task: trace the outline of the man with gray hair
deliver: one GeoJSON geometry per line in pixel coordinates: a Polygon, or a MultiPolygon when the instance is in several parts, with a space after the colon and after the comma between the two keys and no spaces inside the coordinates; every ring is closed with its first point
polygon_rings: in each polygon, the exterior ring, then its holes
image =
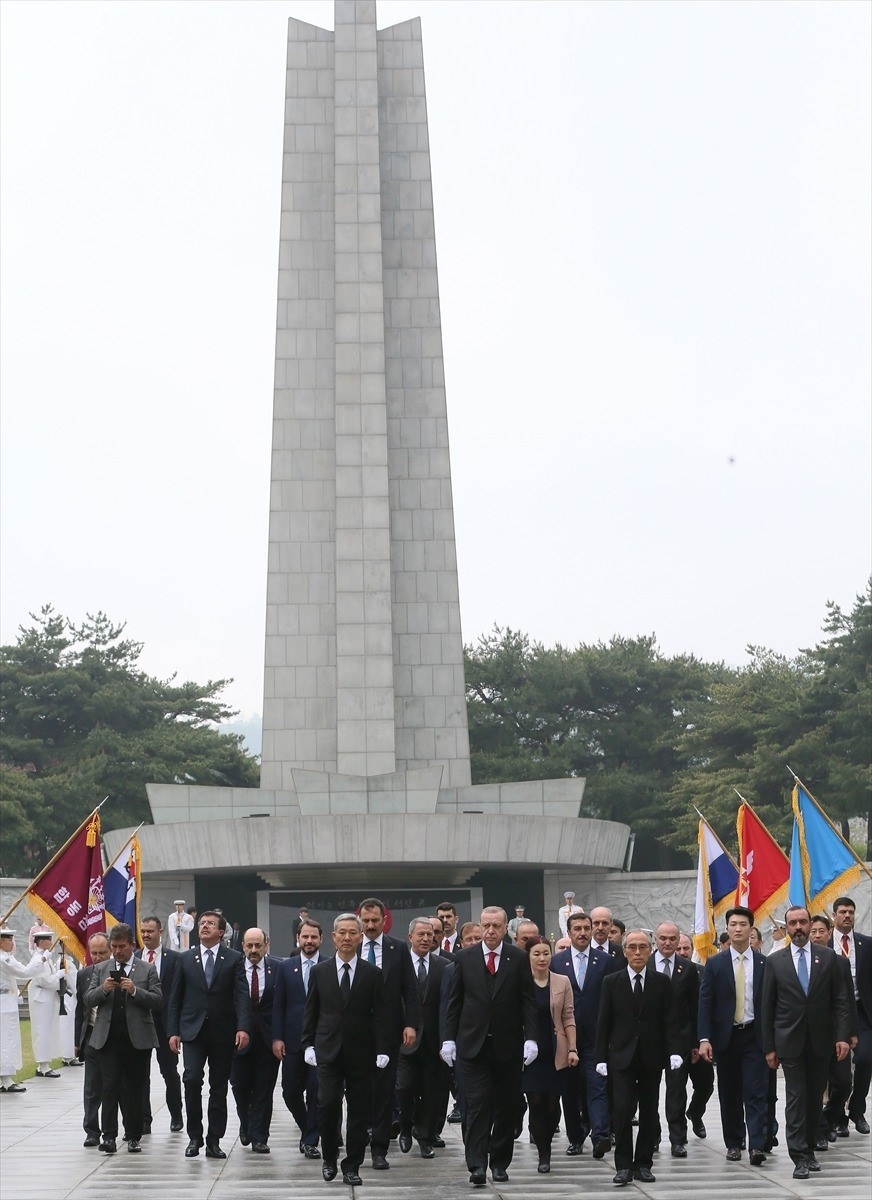
{"type": "Polygon", "coordinates": [[[397,1094],[400,1111],[399,1149],[406,1154],[411,1148],[413,1135],[417,1138],[422,1158],[431,1159],[435,1157],[434,1145],[438,1136],[437,1127],[446,1110],[450,1086],[450,1073],[440,1058],[439,1018],[441,989],[444,973],[450,964],[449,957],[432,951],[431,924],[427,917],[417,917],[410,922],[408,936],[413,968],[420,997],[421,1015],[414,1043],[409,1046],[401,1046],[397,1077],[397,1094]]]}

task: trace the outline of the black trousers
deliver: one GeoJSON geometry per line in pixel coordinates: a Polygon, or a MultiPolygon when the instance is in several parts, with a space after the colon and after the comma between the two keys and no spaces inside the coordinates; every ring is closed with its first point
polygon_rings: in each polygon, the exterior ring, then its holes
{"type": "Polygon", "coordinates": [[[282,1094],[284,1102],[300,1130],[301,1135],[300,1144],[316,1146],[318,1142],[318,1083],[317,1068],[309,1066],[304,1059],[303,1049],[287,1053],[282,1061],[282,1094]]]}
{"type": "Polygon", "coordinates": [[[253,1034],[246,1052],[234,1055],[231,1070],[231,1084],[241,1128],[247,1131],[252,1144],[268,1144],[273,1108],[273,1098],[278,1072],[279,1061],[259,1035],[253,1034]]]}
{"type": "Polygon", "coordinates": [[[688,1070],[689,1079],[692,1086],[692,1095],[687,1107],[687,1115],[694,1122],[701,1121],[705,1113],[707,1105],[714,1091],[714,1065],[700,1058],[695,1064],[691,1064],[688,1070]]]}
{"type": "MultiPolygon", "coordinates": [[[[665,1105],[665,1114],[670,1144],[671,1146],[687,1144],[687,1120],[686,1116],[687,1098],[687,1082],[689,1075],[688,1063],[684,1062],[677,1071],[668,1070],[666,1074],[665,1105]]],[[[661,1135],[661,1126],[658,1118],[657,1131],[657,1142],[659,1143],[661,1135]]]]}
{"type": "Polygon", "coordinates": [[[390,1133],[393,1117],[399,1054],[399,1046],[392,1048],[387,1068],[375,1070],[372,1083],[372,1127],[370,1148],[373,1155],[387,1155],[390,1145],[390,1133]]]}
{"type": "Polygon", "coordinates": [[[788,1151],[794,1163],[813,1156],[818,1135],[822,1099],[829,1065],[829,1056],[815,1056],[807,1040],[804,1052],[795,1059],[782,1059],[781,1064],[785,1081],[785,1128],[788,1151]]]}
{"type": "Polygon", "coordinates": [[[151,1049],[140,1050],[133,1047],[126,1030],[126,1025],[113,1025],[106,1042],[98,1051],[103,1082],[102,1111],[101,1125],[104,1139],[116,1139],[118,1135],[118,1112],[120,1106],[123,1112],[126,1138],[133,1140],[141,1139],[143,1127],[143,1111],[142,1106],[143,1082],[147,1077],[151,1049]]]}
{"type": "Polygon", "coordinates": [[[738,1149],[742,1147],[746,1124],[748,1149],[763,1149],[768,1135],[767,1101],[769,1086],[769,1068],[755,1038],[753,1025],[734,1029],[727,1048],[717,1054],[718,1090],[724,1143],[728,1149],[738,1149]]]}
{"type": "Polygon", "coordinates": [[[227,1116],[227,1091],[235,1044],[235,1031],[213,1030],[207,1019],[196,1038],[183,1043],[184,1066],[183,1079],[188,1137],[203,1139],[203,1114],[202,1091],[207,1063],[209,1070],[209,1088],[206,1137],[218,1140],[226,1132],[227,1116]]]}
{"type": "Polygon", "coordinates": [[[400,1055],[397,1072],[397,1096],[399,1103],[401,1133],[412,1135],[413,1131],[419,1143],[431,1145],[438,1134],[439,1120],[444,1120],[450,1087],[451,1073],[439,1056],[435,1048],[422,1043],[412,1055],[400,1055]]]}
{"type": "Polygon", "coordinates": [[[368,1053],[363,1055],[341,1052],[335,1061],[317,1065],[318,1085],[318,1123],[324,1164],[337,1163],[343,1094],[347,1103],[347,1114],[345,1140],[346,1155],[341,1164],[342,1171],[356,1172],[362,1164],[366,1149],[367,1133],[371,1118],[372,1098],[372,1074],[375,1069],[373,1056],[368,1053]]]}
{"type": "Polygon", "coordinates": [[[83,1100],[83,1128],[86,1134],[92,1136],[99,1136],[101,1131],[100,1106],[103,1093],[103,1079],[101,1054],[90,1045],[89,1039],[83,1039],[83,1045],[79,1047],[80,1056],[84,1061],[83,1100]]]}
{"type": "MultiPolygon", "coordinates": [[[[167,1106],[171,1121],[182,1120],[183,1115],[181,1083],[178,1068],[178,1056],[169,1049],[168,1039],[159,1035],[160,1040],[155,1055],[165,1085],[167,1106]]],[[[146,1128],[150,1128],[152,1121],[152,1113],[150,1099],[150,1084],[151,1064],[149,1064],[149,1071],[145,1083],[143,1102],[144,1124],[146,1128]]]]}
{"type": "Polygon", "coordinates": [[[462,1083],[466,1104],[465,1154],[469,1170],[490,1168],[507,1169],[512,1160],[514,1147],[514,1132],[523,1067],[523,1059],[518,1046],[518,1053],[507,1059],[499,1057],[494,1053],[492,1038],[488,1036],[481,1051],[473,1058],[458,1058],[457,1067],[462,1083]]]}
{"type": "Polygon", "coordinates": [[[609,1074],[612,1080],[613,1109],[612,1114],[615,1136],[614,1162],[617,1170],[651,1167],[659,1129],[658,1111],[661,1069],[653,1070],[643,1068],[638,1049],[630,1068],[622,1069],[609,1067],[609,1074]],[[634,1150],[632,1120],[638,1104],[638,1129],[634,1150]]]}

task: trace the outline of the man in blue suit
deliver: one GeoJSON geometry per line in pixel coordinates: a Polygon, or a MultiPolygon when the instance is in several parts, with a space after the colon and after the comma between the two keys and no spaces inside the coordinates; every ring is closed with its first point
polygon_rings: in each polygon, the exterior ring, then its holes
{"type": "Polygon", "coordinates": [[[730,944],[727,950],[708,958],[700,985],[698,1020],[700,1059],[716,1062],[723,1135],[729,1161],[741,1161],[745,1126],[751,1166],[761,1166],[766,1159],[768,1068],[763,1049],[762,1024],[762,997],[766,958],[750,948],[751,929],[754,923],[754,911],[737,905],[727,911],[726,916],[730,944]]]}
{"type": "Polygon", "coordinates": [[[251,1144],[252,1152],[258,1154],[270,1154],[268,1142],[273,1108],[273,1096],[278,1070],[278,1061],[272,1050],[273,1003],[278,960],[266,954],[267,940],[263,930],[254,926],[242,935],[242,945],[246,983],[251,1000],[252,1024],[248,1047],[234,1056],[230,1079],[240,1123],[240,1140],[243,1145],[251,1144]]]}
{"type": "Polygon", "coordinates": [[[297,937],[300,953],[280,962],[277,969],[272,1014],[273,1055],[282,1063],[282,1095],[286,1106],[300,1129],[299,1150],[307,1159],[321,1159],[321,1153],[318,1147],[318,1095],[317,1068],[306,1064],[301,1040],[302,1026],[311,969],[325,959],[321,952],[322,926],[307,915],[298,928],[297,937]]]}
{"type": "Polygon", "coordinates": [[[572,948],[553,956],[551,968],[553,972],[568,976],[572,985],[580,1063],[564,1072],[565,1082],[562,1102],[569,1145],[566,1153],[571,1156],[581,1155],[586,1132],[581,1113],[585,1108],[590,1126],[594,1158],[602,1158],[611,1148],[607,1080],[596,1072],[596,1034],[603,980],[607,975],[624,966],[623,953],[618,960],[605,949],[591,946],[592,928],[590,915],[576,912],[569,917],[567,925],[572,948]]]}

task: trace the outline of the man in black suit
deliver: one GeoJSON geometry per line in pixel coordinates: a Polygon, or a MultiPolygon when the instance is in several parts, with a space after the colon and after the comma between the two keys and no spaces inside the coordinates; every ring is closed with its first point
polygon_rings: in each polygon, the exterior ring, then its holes
{"type": "Polygon", "coordinates": [[[615,1185],[625,1186],[633,1179],[648,1183],[656,1181],[651,1170],[657,1137],[659,1088],[662,1069],[667,1062],[673,1072],[681,1066],[680,1042],[671,984],[665,975],[646,968],[651,954],[651,942],[648,934],[640,929],[627,932],[624,948],[627,969],[613,972],[604,980],[597,1031],[597,1072],[603,1076],[611,1075],[613,1083],[613,1120],[615,1135],[615,1185]],[[635,1151],[633,1147],[632,1120],[638,1104],[639,1117],[635,1151]]]}
{"type": "MultiPolygon", "coordinates": [[[[714,1064],[701,1058],[698,1051],[692,1052],[688,1073],[692,1089],[691,1100],[687,1107],[687,1118],[696,1137],[705,1139],[707,1132],[703,1120],[708,1102],[714,1091],[714,1064]]],[[[680,933],[677,954],[692,966],[701,982],[703,965],[693,962],[693,943],[688,934],[680,933]]]]}
{"type": "Polygon", "coordinates": [[[852,1120],[858,1133],[869,1134],[870,1126],[866,1116],[866,1104],[872,1078],[872,937],[856,933],[854,929],[856,905],[850,897],[840,895],[833,903],[833,936],[830,943],[835,952],[849,961],[858,1016],[858,1039],[853,1054],[853,1084],[846,1116],[843,1105],[849,1096],[842,1085],[847,1074],[850,1089],[850,1065],[841,1064],[836,1068],[837,1078],[830,1080],[830,1099],[827,1106],[831,1126],[837,1137],[848,1137],[848,1122],[852,1120]]]}
{"type": "Polygon", "coordinates": [[[433,948],[432,929],[427,917],[412,919],[409,928],[411,957],[421,1002],[421,1017],[415,1040],[411,1046],[401,1046],[397,1077],[397,1090],[400,1112],[399,1148],[406,1154],[411,1148],[413,1134],[417,1138],[422,1159],[435,1158],[434,1144],[438,1136],[438,1127],[445,1114],[450,1086],[450,1073],[439,1056],[440,1045],[439,1024],[441,985],[444,974],[450,964],[447,958],[433,948]]]}
{"type": "MultiPolygon", "coordinates": [[[[183,1130],[183,1117],[181,1084],[178,1071],[178,1056],[169,1048],[169,1037],[166,1030],[166,1017],[179,953],[162,947],[162,923],[157,917],[142,918],[140,927],[144,949],[136,955],[155,967],[161,982],[163,1000],[162,1009],[154,1014],[155,1027],[158,1038],[156,1053],[157,1062],[165,1085],[167,1106],[170,1116],[170,1131],[177,1132],[183,1130]]],[[[146,1081],[143,1104],[144,1112],[143,1134],[151,1134],[152,1114],[150,1099],[150,1070],[146,1081]]]]}
{"type": "Polygon", "coordinates": [[[672,1000],[678,1024],[681,1067],[666,1074],[665,1113],[673,1157],[685,1158],[687,1138],[687,1081],[691,1062],[698,1058],[697,1014],[698,1010],[699,974],[694,965],[676,954],[681,931],[673,922],[662,922],[655,930],[656,951],[651,959],[651,967],[671,980],[672,1000]]]}
{"type": "Polygon", "coordinates": [[[385,1170],[389,1168],[387,1157],[390,1141],[400,1045],[409,1046],[414,1043],[420,1019],[420,1000],[408,946],[403,942],[384,933],[386,910],[382,901],[374,897],[363,900],[359,906],[364,935],[359,951],[360,957],[382,970],[383,980],[381,1021],[390,1040],[390,1061],[386,1069],[378,1071],[373,1078],[373,1104],[370,1148],[373,1170],[385,1170]]]}
{"type": "Polygon", "coordinates": [[[698,1023],[700,1056],[704,1061],[716,1063],[722,1127],[727,1161],[741,1161],[746,1124],[750,1165],[762,1166],[766,1158],[764,1147],[768,1140],[767,1115],[768,1073],[763,1050],[762,1025],[762,998],[767,959],[750,949],[750,935],[754,920],[753,910],[737,905],[726,912],[729,948],[708,958],[700,984],[698,1023]]]}
{"type": "Polygon", "coordinates": [[[794,906],[786,911],[785,920],[791,945],[769,957],[764,978],[762,1010],[764,1052],[770,1069],[782,1066],[785,1082],[785,1115],[787,1147],[794,1164],[794,1178],[808,1178],[810,1173],[820,1170],[815,1154],[822,1097],[831,1053],[841,1062],[847,1057],[850,1021],[844,976],[830,947],[809,945],[811,918],[807,908],[794,906]]]}
{"type": "Polygon", "coordinates": [[[76,1004],[74,1018],[74,1044],[76,1057],[84,1061],[83,1099],[84,1109],[83,1127],[86,1135],[83,1145],[90,1148],[100,1146],[100,1104],[103,1091],[103,1082],[100,1055],[90,1044],[96,1012],[85,1005],[85,997],[94,980],[96,966],[108,960],[111,952],[108,934],[95,932],[88,940],[88,951],[92,965],[83,966],[76,974],[76,1004]]]}
{"type": "Polygon", "coordinates": [[[346,1155],[341,1164],[343,1182],[356,1187],[362,1183],[358,1172],[365,1153],[373,1090],[373,1072],[387,1068],[392,1035],[382,1018],[383,973],[358,955],[362,934],[362,922],[356,914],[344,913],[335,918],[333,930],[335,957],[318,964],[311,972],[301,1035],[305,1061],[318,1071],[318,1121],[323,1153],[322,1177],[328,1182],[336,1177],[341,1113],[343,1094],[347,1101],[346,1155]]]}
{"type": "Polygon", "coordinates": [[[495,1183],[508,1180],[507,1169],[513,1158],[514,1134],[523,1065],[533,1062],[538,1053],[534,987],[527,954],[504,941],[508,924],[504,909],[488,906],[481,914],[482,943],[458,952],[445,1021],[445,1037],[440,1054],[449,1067],[456,1061],[465,1097],[467,1115],[465,1149],[471,1184],[485,1186],[488,1161],[495,1183]]]}
{"type": "Polygon", "coordinates": [[[274,1056],[282,1065],[282,1094],[284,1102],[300,1130],[299,1150],[307,1159],[321,1159],[321,1153],[318,1148],[318,1099],[317,1070],[305,1062],[301,1038],[303,1018],[311,971],[321,960],[322,926],[308,916],[298,930],[299,954],[280,961],[276,970],[273,1010],[272,1047],[274,1056]]]}
{"type": "Polygon", "coordinates": [[[244,1051],[248,1045],[252,1021],[250,997],[241,954],[222,945],[227,923],[223,915],[212,909],[200,914],[197,930],[198,946],[181,954],[176,967],[170,1002],[166,1017],[170,1048],[176,1055],[184,1045],[183,1079],[189,1143],[185,1151],[185,1157],[196,1157],[203,1142],[202,1089],[207,1062],[209,1066],[208,1124],[205,1141],[207,1157],[222,1159],[227,1157],[219,1145],[227,1123],[227,1091],[234,1049],[244,1051]]]}
{"type": "Polygon", "coordinates": [[[273,1003],[278,960],[267,954],[267,939],[263,930],[255,927],[244,932],[242,938],[246,983],[252,1006],[252,1027],[248,1048],[233,1057],[230,1080],[240,1123],[240,1140],[243,1146],[251,1144],[252,1152],[258,1154],[270,1154],[268,1142],[273,1109],[273,1099],[279,1063],[272,1050],[273,1003]]]}
{"type": "MultiPolygon", "coordinates": [[[[835,1120],[845,1121],[844,1105],[851,1093],[851,1054],[839,1062],[834,1053],[830,1059],[827,1087],[827,1102],[822,1110],[816,1152],[825,1152],[829,1150],[829,1142],[837,1139],[842,1126],[836,1125],[835,1120]]],[[[849,957],[843,955],[836,950],[836,962],[842,973],[850,1017],[849,1034],[849,1047],[854,1050],[858,1042],[858,1015],[849,957]]],[[[826,914],[812,914],[810,944],[832,948],[832,923],[826,914]]],[[[846,1129],[842,1136],[848,1136],[846,1129]]]]}
{"type": "Polygon", "coordinates": [[[162,1007],[161,985],[155,968],[134,958],[135,934],[127,923],[117,923],[109,934],[111,957],[96,967],[84,999],[85,1007],[97,1009],[90,1041],[99,1054],[103,1081],[102,1114],[102,1141],[98,1149],[110,1154],[115,1154],[118,1129],[118,1108],[121,1103],[129,1153],[139,1153],[143,1126],[143,1091],[152,1049],[157,1045],[153,1014],[162,1007]]]}
{"type": "Polygon", "coordinates": [[[572,985],[579,1059],[578,1065],[562,1072],[562,1102],[569,1145],[566,1152],[569,1156],[581,1155],[588,1127],[592,1137],[594,1158],[601,1159],[611,1148],[609,1107],[606,1080],[596,1072],[596,1034],[603,980],[621,966],[606,948],[594,948],[591,943],[592,929],[590,915],[577,911],[568,918],[567,924],[571,945],[569,949],[553,955],[551,971],[568,976],[572,985]]]}

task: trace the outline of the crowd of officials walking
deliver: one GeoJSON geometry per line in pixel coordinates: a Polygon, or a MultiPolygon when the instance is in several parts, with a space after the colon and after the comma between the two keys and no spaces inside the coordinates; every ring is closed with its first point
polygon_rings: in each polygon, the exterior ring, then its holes
{"type": "MultiPolygon", "coordinates": [[[[276,1087],[299,1130],[299,1152],[318,1163],[324,1180],[360,1186],[363,1163],[385,1172],[395,1151],[436,1159],[446,1121],[460,1122],[471,1186],[505,1182],[526,1116],[541,1175],[549,1173],[556,1133],[563,1120],[569,1156],[614,1154],[614,1185],[653,1181],[654,1155],[662,1144],[675,1158],[687,1158],[689,1133],[701,1139],[717,1070],[720,1119],[727,1159],[762,1168],[781,1136],[800,1180],[821,1171],[820,1155],[851,1132],[869,1134],[866,1105],[872,1068],[872,938],[853,932],[855,902],[839,896],[829,917],[793,907],[785,914],[786,946],[765,957],[755,945],[754,912],[737,906],[726,913],[727,943],[703,965],[693,962],[691,940],[670,920],[653,930],[624,929],[607,908],[567,909],[566,936],[554,946],[519,909],[511,924],[503,908],[489,907],[460,929],[452,903],[412,919],[402,939],[385,932],[386,906],[374,896],[335,918],[328,932],[303,910],[293,929],[297,952],[287,958],[272,957],[263,929],[233,930],[241,949],[229,946],[227,922],[219,911],[200,912],[190,949],[169,949],[158,917],[141,921],[142,951],[124,923],[90,939],[91,962],[75,978],[75,1054],[84,1061],[84,1146],[106,1153],[140,1153],[153,1121],[149,1100],[152,1053],[164,1080],[170,1129],[187,1135],[184,1155],[225,1158],[228,1086],[235,1101],[241,1143],[255,1155],[268,1155],[276,1087]],[[785,1130],[774,1121],[778,1067],[785,1090],[785,1130]]],[[[13,960],[3,931],[0,970],[13,960]]]]}

